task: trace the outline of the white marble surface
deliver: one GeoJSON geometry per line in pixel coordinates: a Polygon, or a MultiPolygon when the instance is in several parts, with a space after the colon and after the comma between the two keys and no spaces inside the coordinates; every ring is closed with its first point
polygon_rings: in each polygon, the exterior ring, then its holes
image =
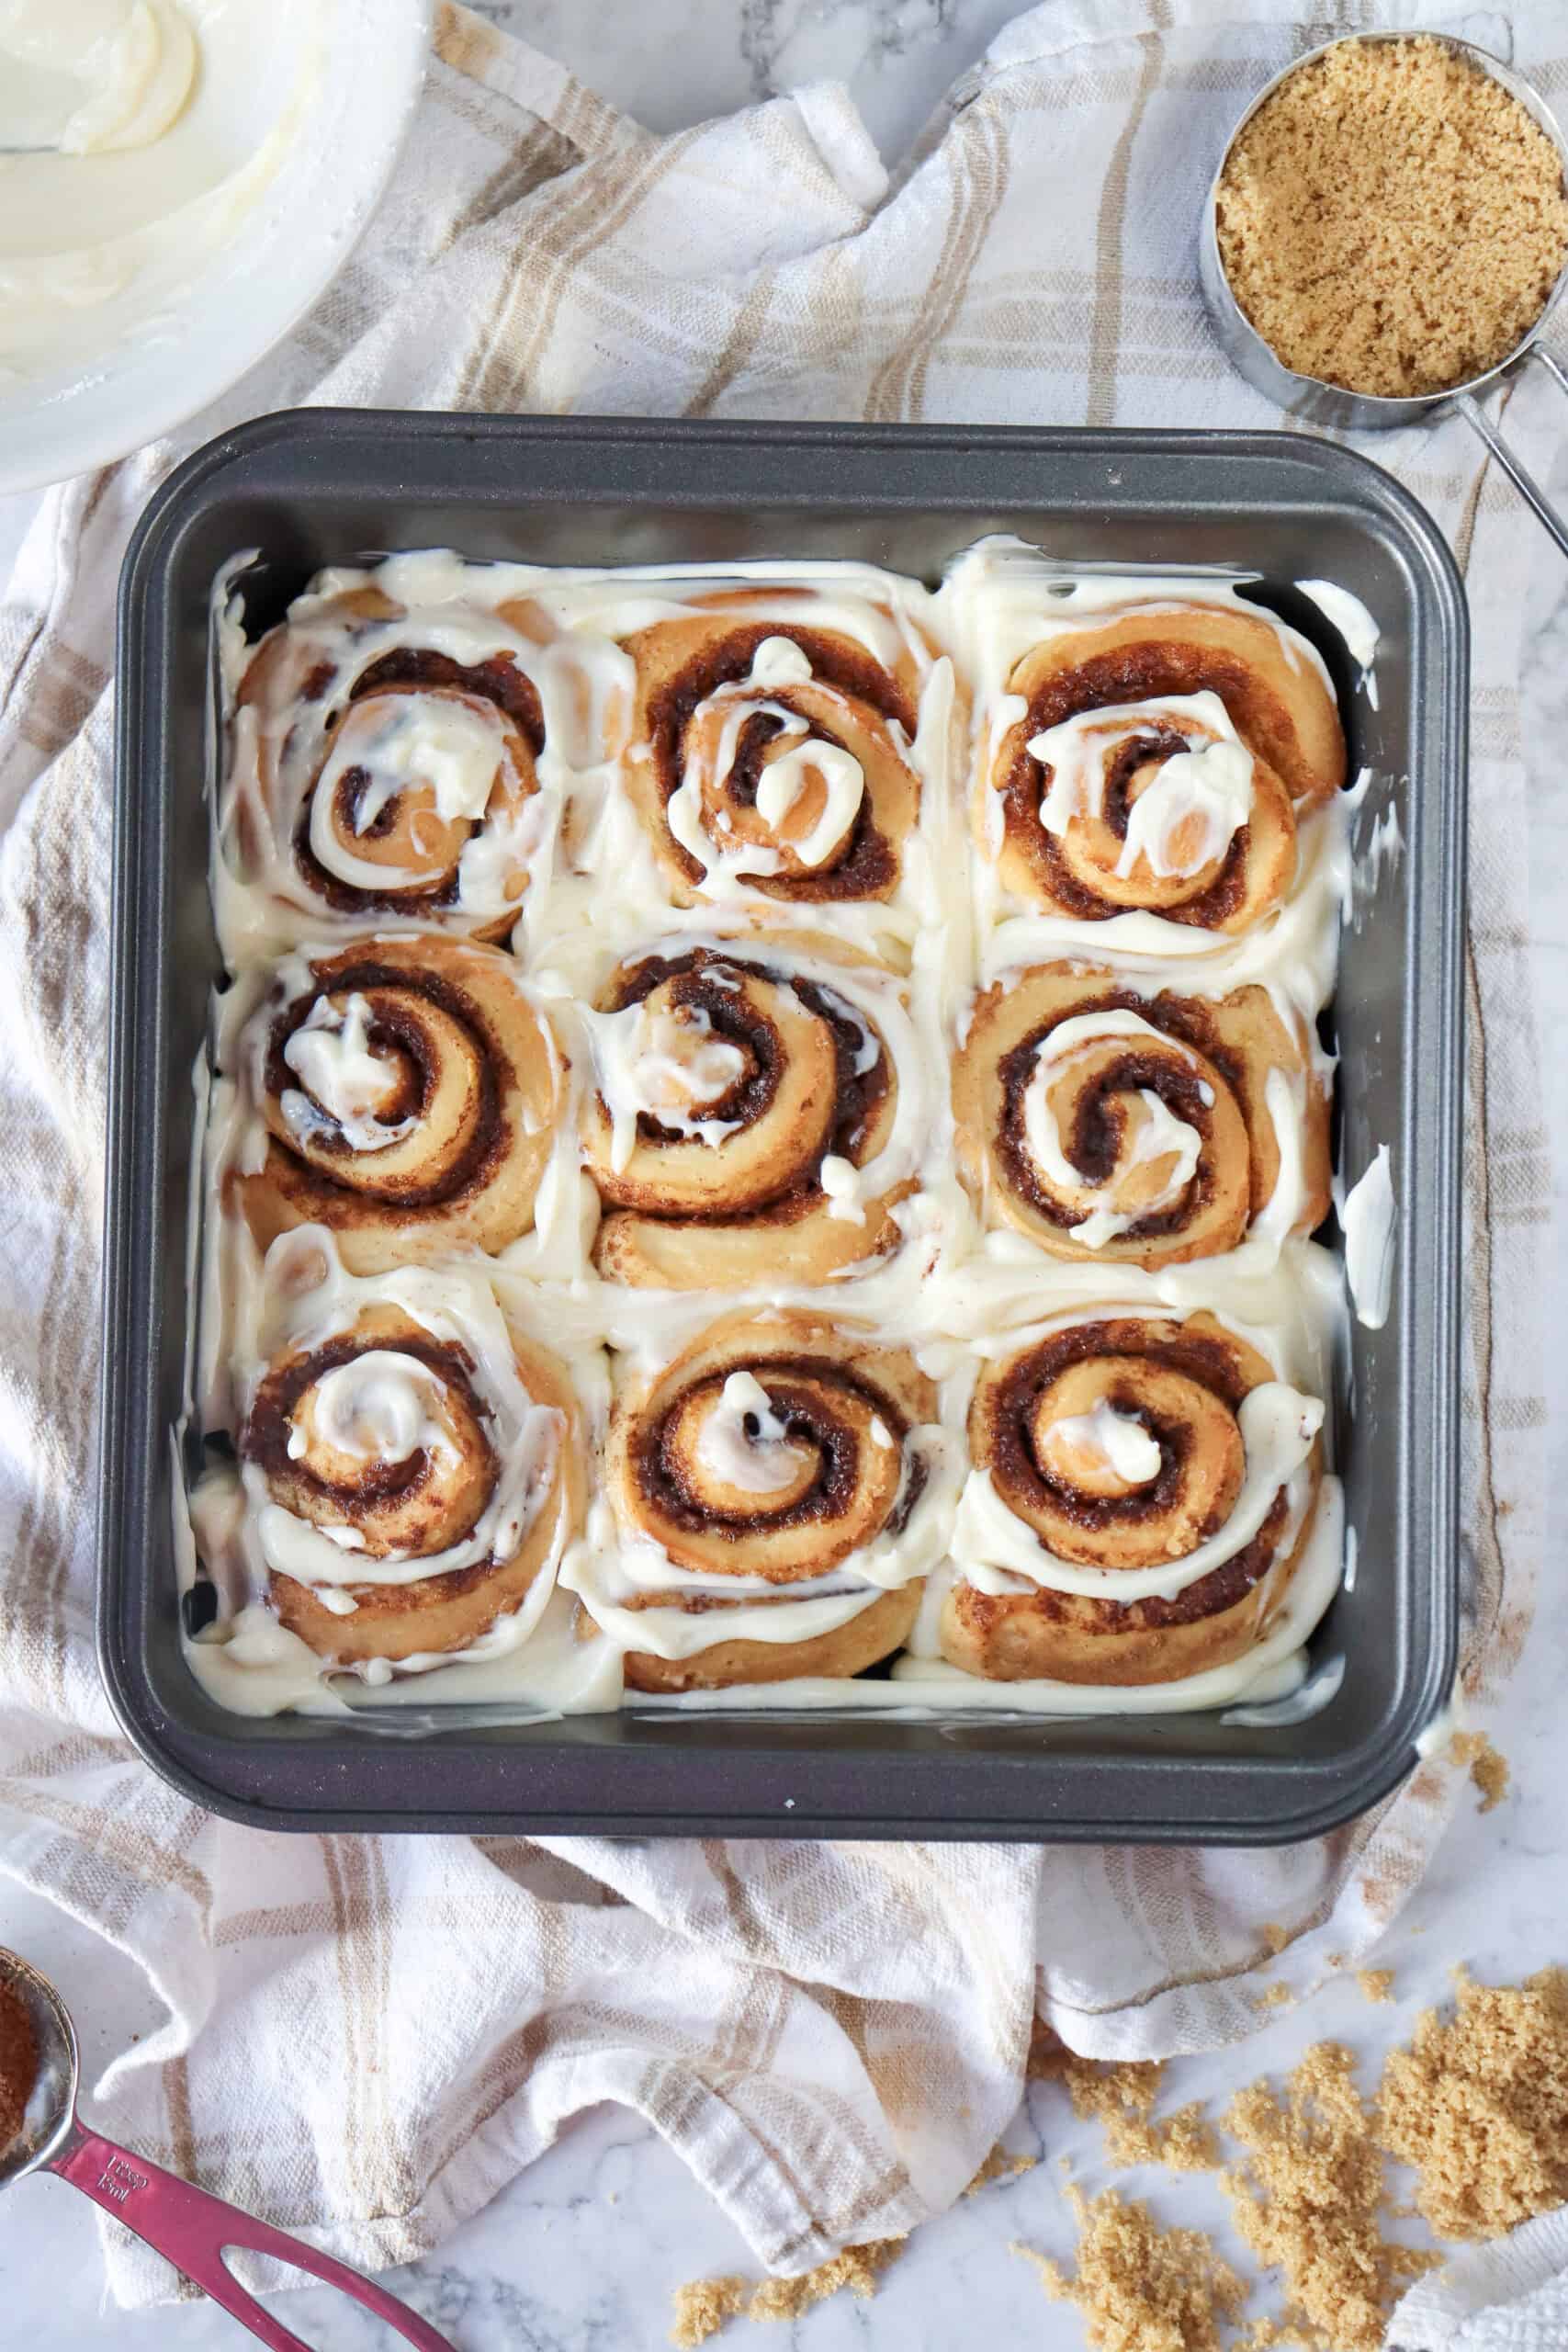
{"type": "MultiPolygon", "coordinates": [[[[467,2352],[637,2352],[665,2343],[672,2288],[694,2276],[752,2267],[738,2235],[658,2140],[622,2111],[592,2115],[435,2256],[389,2282],[467,2352]]],[[[918,130],[943,89],[1014,10],[1013,0],[649,0],[607,14],[570,0],[495,0],[491,9],[657,129],[671,128],[808,77],[845,77],[890,161],[918,130]]],[[[1382,1958],[1398,1971],[1398,2007],[1374,2009],[1343,1984],[1273,2018],[1243,2050],[1172,2067],[1171,2097],[1222,2101],[1236,2084],[1288,2065],[1312,2040],[1335,2035],[1373,2055],[1407,2031],[1417,2006],[1441,1996],[1454,1962],[1510,1979],[1562,1954],[1562,1797],[1546,1759],[1568,1673],[1568,1620],[1544,1614],[1506,1740],[1517,1790],[1503,1811],[1459,1823],[1382,1958]]],[[[941,2352],[985,2335],[1061,2352],[1082,2342],[1075,2314],[1044,2302],[1012,2239],[1065,2256],[1072,2241],[1053,2165],[977,2196],[918,2237],[870,2305],[842,2297],[786,2329],[732,2328],[725,2342],[832,2352],[870,2346],[941,2352]]],[[[246,2340],[227,2316],[204,2304],[133,2315],[104,2311],[95,2216],[62,2185],[45,2179],[21,2183],[0,2207],[0,2340],[39,2352],[214,2352],[246,2340]]],[[[1527,652],[1528,738],[1547,750],[1533,784],[1530,870],[1538,999],[1546,1036],[1568,1023],[1568,785],[1551,750],[1568,738],[1568,571],[1541,537],[1527,652]]],[[[57,1979],[78,2018],[88,2084],[116,2049],[159,2020],[140,1982],[61,1915],[0,1890],[0,1941],[23,1947],[57,1979]]],[[[1009,2141],[1022,2152],[1066,2156],[1088,2188],[1103,2184],[1093,2130],[1073,2123],[1058,2093],[1036,2089],[1009,2141]]],[[[393,2338],[320,2290],[279,2299],[279,2314],[319,2352],[386,2352],[393,2338]]],[[[1225,2240],[1223,2202],[1210,2182],[1129,2176],[1164,2218],[1196,2222],[1225,2240]]],[[[1559,1237],[1568,1228],[1568,1057],[1545,1056],[1559,1237]]],[[[0,577],[34,503],[0,499],[0,577]]],[[[1559,1407],[1551,1432],[1553,1486],[1568,1484],[1568,1408],[1559,1407]]],[[[1559,1262],[1552,1295],[1559,1322],[1568,1323],[1568,1281],[1559,1262]]],[[[1557,487],[1568,494],[1568,447],[1557,487]]]]}

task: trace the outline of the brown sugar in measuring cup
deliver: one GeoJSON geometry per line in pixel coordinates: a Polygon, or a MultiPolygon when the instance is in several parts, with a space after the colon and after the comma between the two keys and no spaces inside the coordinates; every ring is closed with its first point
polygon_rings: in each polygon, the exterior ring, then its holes
{"type": "Polygon", "coordinates": [[[1480,435],[1565,554],[1568,529],[1487,417],[1479,397],[1517,362],[1535,356],[1567,391],[1568,373],[1540,339],[1568,282],[1568,150],[1551,113],[1528,83],[1484,51],[1444,34],[1382,33],[1348,36],[1298,59],[1263,88],[1234,132],[1211,187],[1200,239],[1200,283],[1220,342],[1240,373],[1283,409],[1334,429],[1393,429],[1455,408],[1480,435]]]}
{"type": "Polygon", "coordinates": [[[28,2011],[12,1984],[0,1979],[0,2151],[9,2147],[23,2130],[27,2109],[38,2081],[39,2064],[37,2039],[28,2011]]]}

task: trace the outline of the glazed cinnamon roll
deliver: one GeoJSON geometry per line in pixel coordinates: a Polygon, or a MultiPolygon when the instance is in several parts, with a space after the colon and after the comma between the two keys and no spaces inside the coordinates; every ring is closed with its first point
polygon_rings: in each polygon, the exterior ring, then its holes
{"type": "Polygon", "coordinates": [[[1312,648],[1271,620],[1234,605],[1142,605],[1088,622],[1052,627],[1008,672],[1002,715],[1016,713],[987,745],[977,802],[978,836],[1005,888],[1044,911],[1089,923],[1136,911],[1224,934],[1247,932],[1278,905],[1296,874],[1298,822],[1345,783],[1346,749],[1332,693],[1312,648]]]}
{"type": "Polygon", "coordinates": [[[537,763],[545,744],[545,707],[528,665],[534,650],[501,613],[468,605],[436,619],[416,614],[367,578],[361,584],[301,598],[288,620],[263,638],[239,678],[230,716],[230,776],[223,802],[223,850],[235,881],[323,926],[403,922],[500,940],[515,925],[525,897],[548,874],[557,827],[557,796],[541,789],[537,763]]]}
{"type": "Polygon", "coordinates": [[[584,1507],[582,1416],[565,1366],[503,1314],[484,1278],[455,1269],[417,1269],[378,1283],[354,1282],[334,1264],[329,1236],[321,1232],[292,1234],[271,1255],[265,1275],[283,1324],[254,1373],[237,1437],[241,1504],[237,1535],[256,1589],[278,1622],[326,1662],[383,1679],[389,1668],[521,1636],[524,1624],[494,1630],[527,1605],[531,1623],[584,1507]]]}
{"type": "Polygon", "coordinates": [[[871,1329],[809,1314],[738,1313],[707,1329],[659,1371],[624,1380],[613,1408],[603,1471],[607,1510],[563,1569],[595,1624],[626,1645],[626,1679],[634,1690],[669,1690],[858,1673],[899,1647],[915,1619],[923,1575],[942,1554],[954,1477],[950,1442],[936,1422],[936,1391],[904,1350],[878,1345],[871,1329]]]}
{"type": "Polygon", "coordinates": [[[672,945],[620,965],[587,1017],[595,1081],[585,1101],[582,1136],[587,1164],[605,1206],[594,1261],[606,1278],[636,1285],[728,1290],[761,1280],[817,1283],[886,1255],[900,1239],[893,1210],[916,1186],[925,1088],[901,981],[856,951],[808,935],[780,935],[738,944],[672,945]]]}
{"type": "Polygon", "coordinates": [[[1234,1661],[1264,1637],[1280,1609],[1308,1536],[1320,1487],[1322,1403],[1287,1384],[1259,1348],[1209,1311],[1184,1317],[1107,1311],[1040,1326],[983,1368],[968,1415],[971,1470],[957,1513],[953,1547],[958,1573],[943,1604],[940,1647],[950,1663],[987,1679],[1115,1685],[1170,1682],[1234,1661]]]}
{"type": "Polygon", "coordinates": [[[935,653],[889,593],[879,601],[857,598],[846,613],[830,591],[783,587],[720,590],[694,598],[682,616],[661,619],[625,640],[637,672],[637,705],[626,783],[679,905],[747,890],[800,905],[890,899],[898,889],[906,842],[919,815],[921,781],[910,756],[935,653]]]}
{"type": "Polygon", "coordinates": [[[465,1247],[494,1254],[528,1230],[565,1089],[562,1063],[549,1025],[528,994],[513,959],[493,949],[429,935],[365,939],[331,956],[285,958],[242,1034],[235,1060],[253,1134],[231,1183],[258,1247],[292,1227],[317,1223],[333,1231],[344,1265],[365,1274],[465,1247]]]}
{"type": "Polygon", "coordinates": [[[1058,963],[1026,971],[981,993],[953,1072],[953,1106],[961,1170],[984,1223],[1020,1230],[1055,1257],[1163,1266],[1232,1250],[1257,1229],[1278,1244],[1290,1234],[1311,1233],[1329,1207],[1328,1101],[1300,1016],[1282,1013],[1266,989],[1250,985],[1214,1001],[1165,990],[1149,996],[1120,984],[1113,971],[1058,963]]]}

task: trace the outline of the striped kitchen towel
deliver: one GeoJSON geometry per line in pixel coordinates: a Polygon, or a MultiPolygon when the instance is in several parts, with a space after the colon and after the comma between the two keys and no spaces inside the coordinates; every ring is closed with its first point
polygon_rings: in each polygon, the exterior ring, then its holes
{"type": "MultiPolygon", "coordinates": [[[[193,444],[236,418],[295,401],[702,415],[1261,426],[1280,421],[1228,368],[1206,327],[1194,275],[1195,222],[1218,150],[1246,98],[1282,63],[1337,28],[1411,20],[1412,0],[1307,21],[1269,0],[1055,0],[1011,23],[891,182],[842,89],[820,85],[670,138],[655,138],[485,22],[448,6],[417,126],[382,212],[334,288],[284,346],[177,437],[51,495],[0,609],[0,946],[8,1042],[0,1091],[0,1868],[86,1919],[141,1964],[168,2021],[89,2087],[102,2124],[253,2209],[367,2266],[415,2256],[493,2195],[577,2110],[608,2098],[639,2109],[685,2157],[773,2267],[801,2271],[843,2243],[901,2233],[957,2196],[1016,2105],[1036,2008],[1078,2050],[1150,2058],[1235,2039],[1256,2026],[1266,1920],[1289,1928],[1296,1990],[1366,1952],[1417,1883],[1456,1799],[1456,1767],[1434,1758],[1376,1815],[1325,1842],[1272,1853],[268,1837],[209,1817],[147,1771],[115,1729],[94,1666],[90,1482],[98,1316],[114,581],[127,535],[150,490],[193,444]]],[[[1382,439],[1375,451],[1439,517],[1465,570],[1475,623],[1463,1495],[1468,1589],[1463,1686],[1475,1705],[1494,1695],[1523,1642],[1542,1520],[1537,1272],[1547,1192],[1527,956],[1517,670],[1535,529],[1461,423],[1382,439]]],[[[1455,22],[1551,88],[1568,86],[1568,25],[1549,6],[1455,22]]],[[[114,2232],[111,2279],[127,2301],[171,2292],[173,2274],[114,2232]]],[[[1522,382],[1506,397],[1526,458],[1549,446],[1546,395],[1522,382]]]]}

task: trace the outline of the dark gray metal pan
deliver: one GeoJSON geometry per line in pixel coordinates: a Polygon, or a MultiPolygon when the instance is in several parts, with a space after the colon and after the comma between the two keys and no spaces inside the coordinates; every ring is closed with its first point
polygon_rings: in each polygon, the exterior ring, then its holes
{"type": "Polygon", "coordinates": [[[1321,1834],[1371,1804],[1399,1780],[1451,1681],[1456,1638],[1466,611],[1453,560],[1427,514],[1383,471],[1307,435],[501,419],[307,411],[265,417],[208,444],[154,497],[130,548],[121,579],[111,1063],[99,1510],[101,1665],[121,1723],[155,1770],[213,1810],[267,1827],[1266,1842],[1321,1834]],[[856,556],[928,577],[981,532],[1010,528],[1069,561],[1235,565],[1261,574],[1258,593],[1320,643],[1343,691],[1354,766],[1371,763],[1397,814],[1406,854],[1382,867],[1370,916],[1346,936],[1337,1010],[1341,1119],[1358,1170],[1374,1140],[1393,1141],[1403,1228],[1393,1310],[1380,1332],[1354,1327],[1338,1399],[1337,1447],[1359,1567],[1314,1643],[1344,1668],[1333,1696],[1299,1720],[1247,1725],[1210,1716],[1049,1722],[637,1715],[514,1723],[456,1706],[417,1731],[404,1716],[247,1721],[211,1704],[179,1654],[169,1481],[186,1317],[185,1235],[194,1107],[191,1075],[219,964],[206,893],[209,590],[219,565],[250,546],[263,558],[247,582],[247,627],[267,627],[322,563],[440,543],[477,557],[593,564],[793,553],[856,556]],[[1351,692],[1342,652],[1292,581],[1326,577],[1361,596],[1382,623],[1378,711],[1351,692]]]}

